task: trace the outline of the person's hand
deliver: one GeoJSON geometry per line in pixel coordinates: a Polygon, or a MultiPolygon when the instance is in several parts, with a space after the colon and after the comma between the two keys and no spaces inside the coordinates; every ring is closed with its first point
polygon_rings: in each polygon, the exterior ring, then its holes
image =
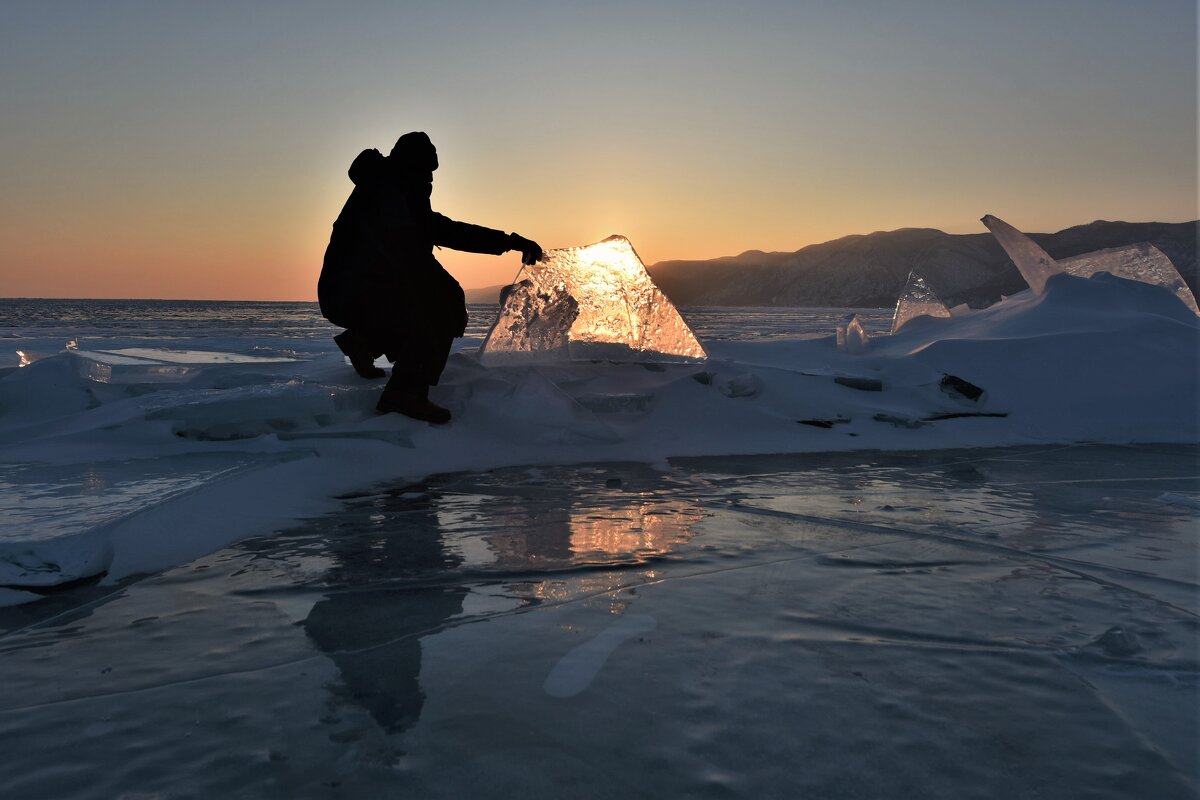
{"type": "Polygon", "coordinates": [[[543,258],[543,250],[537,243],[514,233],[510,235],[513,249],[522,251],[522,263],[525,265],[530,265],[543,258]]]}

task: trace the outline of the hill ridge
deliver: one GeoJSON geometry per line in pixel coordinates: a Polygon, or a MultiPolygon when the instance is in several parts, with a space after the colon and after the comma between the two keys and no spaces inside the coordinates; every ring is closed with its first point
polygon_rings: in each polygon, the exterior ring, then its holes
{"type": "MultiPolygon", "coordinates": [[[[665,260],[647,267],[655,282],[677,306],[762,306],[885,307],[893,304],[912,269],[917,269],[946,304],[982,306],[1026,288],[1023,279],[990,233],[948,234],[936,228],[913,227],[845,236],[803,247],[790,253],[747,250],[738,255],[699,260],[665,260]]],[[[1193,291],[1197,292],[1197,237],[1200,221],[1174,223],[1097,220],[1053,233],[1029,234],[1054,258],[1065,258],[1107,248],[1149,241],[1169,256],[1193,291]]]]}

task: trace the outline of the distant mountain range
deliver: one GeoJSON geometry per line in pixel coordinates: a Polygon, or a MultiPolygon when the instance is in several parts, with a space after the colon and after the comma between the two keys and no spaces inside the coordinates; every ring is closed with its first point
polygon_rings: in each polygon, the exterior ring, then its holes
{"type": "MultiPolygon", "coordinates": [[[[678,306],[888,307],[894,304],[911,270],[916,269],[949,307],[963,303],[981,307],[1027,288],[1024,280],[990,233],[952,234],[929,228],[910,228],[849,236],[789,252],[747,251],[739,255],[703,260],[658,262],[647,269],[664,293],[678,306]]],[[[1097,250],[1143,242],[1153,243],[1173,261],[1184,279],[1198,296],[1197,245],[1200,221],[1180,223],[1137,223],[1098,221],[1049,234],[1029,233],[1053,258],[1064,258],[1097,250]]],[[[497,302],[499,286],[467,291],[470,302],[497,302]]]]}

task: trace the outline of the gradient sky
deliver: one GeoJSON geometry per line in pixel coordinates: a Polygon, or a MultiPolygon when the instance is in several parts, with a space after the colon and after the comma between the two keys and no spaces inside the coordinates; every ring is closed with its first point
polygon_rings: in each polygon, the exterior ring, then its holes
{"type": "MultiPolygon", "coordinates": [[[[330,226],[351,188],[345,169],[361,148],[389,149],[401,132],[425,129],[439,148],[433,207],[454,218],[519,232],[549,247],[587,244],[614,232],[628,235],[646,262],[734,254],[747,249],[786,250],[852,233],[916,226],[983,233],[978,217],[991,212],[1027,231],[1051,231],[1097,219],[1183,221],[1197,218],[1197,10],[1195,0],[1083,0],[768,2],[533,2],[351,3],[349,12],[326,3],[112,2],[8,2],[3,3],[0,63],[0,296],[312,299],[330,226]]],[[[438,256],[466,288],[507,282],[518,268],[518,255],[470,256],[443,250],[438,256]]]]}

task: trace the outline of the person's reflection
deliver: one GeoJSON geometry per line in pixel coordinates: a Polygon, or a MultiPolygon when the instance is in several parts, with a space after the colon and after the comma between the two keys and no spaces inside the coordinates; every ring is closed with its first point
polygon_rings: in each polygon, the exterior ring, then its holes
{"type": "MultiPolygon", "coordinates": [[[[345,685],[345,699],[365,708],[388,734],[401,732],[417,722],[425,700],[420,681],[422,637],[444,629],[448,620],[462,613],[467,588],[457,582],[461,565],[495,574],[514,601],[535,604],[614,591],[626,582],[639,583],[646,576],[626,569],[667,553],[692,536],[691,526],[704,512],[688,499],[655,494],[655,475],[626,469],[643,489],[633,492],[591,471],[563,468],[549,471],[547,481],[522,486],[508,470],[493,475],[438,479],[441,483],[372,502],[369,506],[331,518],[325,551],[335,562],[324,576],[332,588],[328,596],[313,607],[303,625],[310,639],[338,665],[345,685]],[[482,542],[485,552],[478,548],[460,549],[468,542],[482,542]],[[455,543],[447,548],[444,533],[455,543]],[[460,553],[469,551],[469,564],[460,553]]],[[[613,611],[623,610],[628,600],[613,597],[613,611]]]]}
{"type": "Polygon", "coordinates": [[[418,721],[425,699],[420,683],[421,637],[441,630],[447,620],[461,613],[467,589],[455,586],[419,587],[421,583],[455,568],[462,560],[445,549],[429,493],[417,499],[388,498],[363,511],[360,525],[339,526],[330,537],[328,554],[337,560],[327,576],[337,591],[315,605],[302,625],[311,640],[335,662],[343,678],[345,699],[364,707],[387,734],[400,733],[418,721]],[[398,579],[418,586],[393,589],[398,579]]]}

